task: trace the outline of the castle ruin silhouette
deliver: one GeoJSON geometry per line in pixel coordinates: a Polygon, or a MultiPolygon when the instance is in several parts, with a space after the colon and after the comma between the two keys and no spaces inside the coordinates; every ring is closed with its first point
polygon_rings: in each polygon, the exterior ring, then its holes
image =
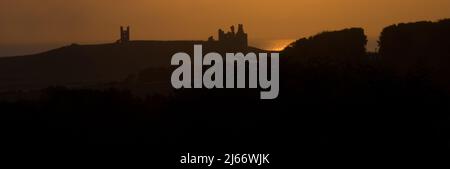
{"type": "MultiPolygon", "coordinates": [[[[248,35],[249,34],[245,33],[243,24],[238,24],[238,29],[236,33],[234,25],[230,27],[230,31],[226,32],[221,29],[218,30],[218,40],[215,40],[213,36],[210,36],[207,41],[198,40],[186,41],[164,41],[165,44],[166,43],[180,44],[181,43],[190,43],[207,45],[214,46],[218,46],[226,48],[247,48],[248,46],[248,35]]],[[[116,43],[123,44],[137,43],[142,42],[140,43],[147,42],[156,42],[154,41],[141,41],[137,40],[131,41],[130,38],[130,28],[128,25],[125,30],[123,26],[121,26],[120,29],[120,39],[116,41],[118,42],[116,43]]]]}
{"type": "Polygon", "coordinates": [[[239,31],[235,32],[235,27],[233,26],[230,27],[231,31],[226,33],[221,29],[219,29],[218,34],[218,43],[219,43],[226,46],[247,47],[248,47],[248,34],[244,32],[243,24],[239,24],[238,26],[238,30],[239,31]]]}
{"type": "Polygon", "coordinates": [[[128,25],[126,30],[125,31],[122,25],[120,28],[120,39],[117,41],[120,43],[126,43],[130,41],[130,28],[128,25]]]}

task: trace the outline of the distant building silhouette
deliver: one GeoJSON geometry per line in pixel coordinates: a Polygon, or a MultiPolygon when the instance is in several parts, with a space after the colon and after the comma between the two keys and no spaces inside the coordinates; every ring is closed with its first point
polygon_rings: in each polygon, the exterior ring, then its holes
{"type": "Polygon", "coordinates": [[[233,26],[230,27],[231,31],[232,32],[226,32],[226,33],[221,29],[219,29],[218,34],[218,42],[223,45],[227,46],[240,47],[248,47],[248,37],[247,33],[244,32],[244,29],[242,24],[239,24],[238,26],[238,30],[239,31],[235,32],[235,27],[233,26]]]}
{"type": "Polygon", "coordinates": [[[126,30],[124,30],[124,29],[121,25],[120,30],[120,40],[119,38],[118,43],[126,43],[130,41],[130,28],[128,25],[126,30]]]}
{"type": "MultiPolygon", "coordinates": [[[[233,26],[230,27],[231,32],[225,32],[221,29],[218,30],[218,40],[215,40],[212,35],[205,41],[171,41],[159,42],[162,43],[175,45],[174,44],[190,43],[217,46],[228,48],[247,48],[248,46],[248,34],[244,32],[244,29],[243,24],[239,24],[238,27],[237,32],[235,31],[235,27],[233,26]]],[[[135,41],[137,40],[131,41],[130,38],[130,29],[129,25],[125,30],[121,25],[120,30],[120,39],[116,42],[119,43],[128,43],[132,42],[133,44],[145,42],[151,42],[149,41],[135,41]]]]}

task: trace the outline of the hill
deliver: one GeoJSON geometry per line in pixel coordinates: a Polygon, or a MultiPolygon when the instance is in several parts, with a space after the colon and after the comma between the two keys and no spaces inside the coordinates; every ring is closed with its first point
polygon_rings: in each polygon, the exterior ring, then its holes
{"type": "Polygon", "coordinates": [[[36,89],[44,88],[50,86],[67,86],[71,87],[96,85],[113,82],[123,81],[132,74],[149,69],[169,70],[171,56],[178,52],[193,53],[193,44],[202,44],[205,52],[213,51],[221,53],[234,51],[238,52],[263,52],[263,50],[251,47],[244,49],[232,49],[215,44],[211,44],[206,41],[131,41],[126,43],[118,43],[91,45],[80,45],[74,44],[42,53],[33,55],[0,58],[0,91],[13,90],[36,89]]]}

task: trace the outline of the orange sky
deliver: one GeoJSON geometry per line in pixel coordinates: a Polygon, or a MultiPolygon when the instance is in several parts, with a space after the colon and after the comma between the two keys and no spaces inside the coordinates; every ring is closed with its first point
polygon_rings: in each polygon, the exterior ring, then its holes
{"type": "Polygon", "coordinates": [[[424,20],[433,20],[450,17],[450,0],[64,0],[0,0],[0,45],[46,43],[70,43],[105,42],[117,40],[119,25],[132,25],[132,39],[160,39],[164,40],[177,39],[206,39],[211,35],[215,36],[218,28],[227,28],[232,24],[243,23],[252,43],[264,40],[294,39],[315,34],[322,31],[340,29],[348,27],[363,27],[369,37],[375,39],[383,27],[394,23],[424,20]]]}

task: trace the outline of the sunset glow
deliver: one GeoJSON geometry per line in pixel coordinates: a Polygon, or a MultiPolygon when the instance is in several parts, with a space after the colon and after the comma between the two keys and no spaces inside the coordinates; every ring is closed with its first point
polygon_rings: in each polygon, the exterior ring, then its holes
{"type": "Polygon", "coordinates": [[[112,42],[117,40],[117,30],[120,25],[130,25],[132,29],[132,39],[139,40],[205,40],[212,35],[216,36],[218,28],[227,28],[231,25],[242,23],[249,34],[250,43],[260,44],[273,40],[272,45],[258,47],[274,50],[282,49],[286,42],[279,39],[297,39],[314,35],[320,32],[330,30],[337,30],[350,27],[363,27],[371,42],[376,42],[378,35],[384,27],[396,23],[423,20],[437,20],[450,17],[450,0],[435,0],[431,1],[423,0],[372,0],[281,0],[277,1],[265,0],[250,0],[240,1],[236,0],[222,1],[200,0],[189,1],[183,0],[133,0],[121,1],[99,0],[94,1],[88,0],[67,1],[51,0],[34,1],[22,0],[0,1],[0,20],[2,27],[0,34],[0,56],[2,51],[11,50],[9,46],[29,46],[47,44],[60,44],[106,42],[112,42]]]}

